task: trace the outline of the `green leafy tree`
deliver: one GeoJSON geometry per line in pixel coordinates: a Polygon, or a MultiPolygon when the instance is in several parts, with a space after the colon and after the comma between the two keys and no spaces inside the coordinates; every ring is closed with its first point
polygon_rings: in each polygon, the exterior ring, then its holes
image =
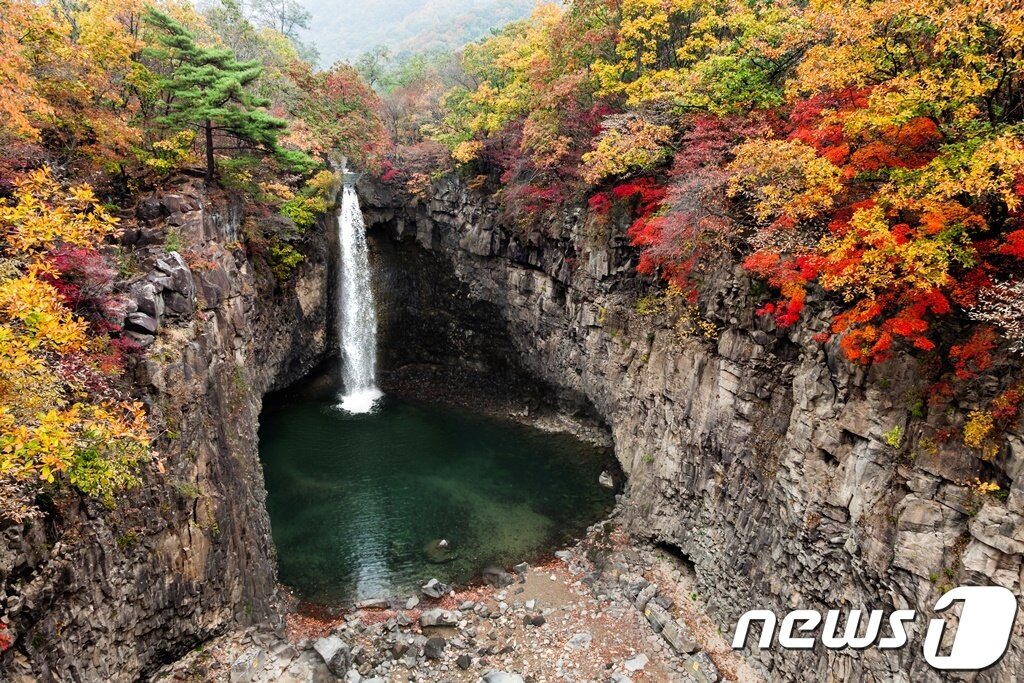
{"type": "Polygon", "coordinates": [[[257,61],[238,61],[230,49],[201,47],[191,32],[170,16],[151,8],[147,8],[144,20],[158,31],[157,41],[160,47],[150,49],[148,55],[172,66],[170,75],[162,79],[161,86],[165,94],[165,113],[157,122],[175,130],[198,129],[205,133],[206,183],[212,183],[215,172],[215,150],[220,149],[236,150],[243,147],[256,147],[274,153],[278,152],[278,136],[287,126],[286,121],[270,116],[264,109],[270,102],[251,93],[249,88],[261,75],[263,68],[257,61]]]}

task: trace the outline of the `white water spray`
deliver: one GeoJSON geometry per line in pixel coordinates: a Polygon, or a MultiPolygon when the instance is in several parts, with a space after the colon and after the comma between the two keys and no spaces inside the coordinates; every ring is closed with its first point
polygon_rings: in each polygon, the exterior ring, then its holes
{"type": "Polygon", "coordinates": [[[351,413],[369,413],[382,394],[376,385],[376,342],[377,322],[369,266],[364,222],[356,192],[351,181],[353,175],[343,170],[342,206],[338,218],[338,226],[340,253],[338,308],[337,312],[338,332],[341,347],[343,391],[339,408],[351,413]]]}

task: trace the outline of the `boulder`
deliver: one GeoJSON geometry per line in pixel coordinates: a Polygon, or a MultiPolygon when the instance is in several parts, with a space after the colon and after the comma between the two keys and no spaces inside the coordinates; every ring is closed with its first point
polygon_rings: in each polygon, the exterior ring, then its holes
{"type": "Polygon", "coordinates": [[[143,282],[132,289],[132,297],[136,303],[136,310],[140,312],[145,313],[158,320],[164,311],[164,303],[162,297],[159,296],[157,288],[152,282],[143,282]]]}
{"type": "Polygon", "coordinates": [[[442,597],[450,591],[450,587],[434,578],[431,578],[426,584],[421,587],[421,592],[428,597],[438,599],[442,597]]]}
{"type": "Polygon", "coordinates": [[[504,569],[496,566],[488,566],[483,570],[482,577],[484,582],[489,585],[499,588],[503,588],[514,583],[515,578],[504,569]]]}
{"type": "Polygon", "coordinates": [[[358,609],[375,610],[385,610],[390,608],[390,602],[385,598],[374,598],[360,601],[356,605],[358,609]]]}
{"type": "Polygon", "coordinates": [[[661,635],[678,654],[690,654],[696,651],[698,647],[684,623],[677,621],[669,621],[664,624],[661,635]]]}
{"type": "Polygon", "coordinates": [[[655,602],[650,601],[644,610],[644,614],[650,623],[653,630],[657,633],[661,633],[667,623],[672,622],[672,617],[669,612],[655,602]]]}
{"type": "Polygon", "coordinates": [[[685,671],[698,683],[718,683],[721,679],[718,669],[706,652],[701,651],[686,658],[684,665],[685,671]]]}
{"type": "Polygon", "coordinates": [[[444,638],[438,637],[430,637],[424,645],[424,656],[428,659],[439,660],[443,658],[447,643],[444,638]]]}
{"type": "Polygon", "coordinates": [[[645,610],[651,599],[658,593],[658,585],[653,583],[648,583],[637,593],[634,602],[635,606],[641,611],[645,610]]]}
{"type": "Polygon", "coordinates": [[[243,652],[232,664],[229,679],[231,683],[250,683],[263,668],[266,662],[266,652],[260,648],[256,647],[251,647],[243,652]]]}
{"type": "Polygon", "coordinates": [[[313,647],[324,661],[331,672],[340,678],[344,676],[351,667],[352,663],[351,647],[335,634],[315,641],[313,647]]]}
{"type": "Polygon", "coordinates": [[[156,261],[156,269],[166,277],[160,278],[164,286],[166,303],[172,311],[180,315],[190,315],[195,309],[196,286],[190,269],[182,256],[177,252],[171,252],[156,261]],[[178,295],[177,297],[169,297],[168,290],[178,295]]]}
{"type": "Polygon", "coordinates": [[[451,612],[439,608],[426,611],[422,613],[419,620],[421,626],[425,627],[438,626],[455,626],[458,622],[458,616],[451,612]]]}
{"type": "Polygon", "coordinates": [[[125,322],[125,326],[127,330],[139,332],[149,335],[155,335],[158,328],[158,323],[157,319],[150,315],[140,311],[127,315],[125,322]]]}

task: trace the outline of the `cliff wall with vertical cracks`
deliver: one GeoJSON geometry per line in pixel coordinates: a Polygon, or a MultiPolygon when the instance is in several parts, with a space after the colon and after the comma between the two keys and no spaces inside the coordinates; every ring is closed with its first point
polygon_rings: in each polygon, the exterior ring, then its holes
{"type": "Polygon", "coordinates": [[[155,449],[160,455],[144,469],[143,483],[109,511],[96,501],[78,499],[47,510],[43,521],[4,529],[0,541],[0,613],[6,613],[15,640],[0,678],[16,681],[133,681],[191,650],[206,639],[233,626],[275,618],[276,566],[257,446],[258,419],[264,393],[300,378],[322,357],[326,344],[328,248],[323,226],[299,246],[305,258],[292,279],[280,286],[264,262],[248,257],[237,241],[246,208],[239,200],[207,194],[199,184],[146,198],[138,208],[137,223],[123,238],[138,264],[138,275],[125,284],[130,296],[125,329],[147,352],[134,363],[134,378],[158,432],[155,449]],[[166,231],[174,230],[191,262],[164,247],[166,231]]]}
{"type": "MultiPolygon", "coordinates": [[[[827,326],[828,302],[810,300],[815,316],[797,328],[782,331],[756,314],[751,281],[738,265],[706,273],[700,309],[646,310],[640,299],[657,285],[635,275],[635,256],[620,227],[586,224],[583,211],[564,210],[555,224],[525,232],[500,224],[495,203],[448,178],[434,184],[428,197],[411,201],[391,195],[385,186],[366,187],[368,224],[394,268],[402,269],[401,290],[403,330],[382,330],[384,337],[403,338],[404,362],[415,363],[418,348],[436,364],[444,349],[488,348],[552,387],[564,407],[592,409],[610,427],[620,465],[630,478],[626,498],[631,529],[637,536],[665,547],[695,569],[700,595],[723,632],[731,634],[739,614],[753,608],[773,608],[781,615],[792,609],[917,609],[920,615],[907,647],[897,650],[759,650],[751,636],[748,657],[773,680],[927,681],[971,678],[971,674],[941,674],[928,666],[922,655],[923,628],[935,602],[951,586],[995,583],[1020,595],[1024,572],[1024,439],[1011,433],[1003,453],[990,463],[952,442],[932,449],[918,447],[931,428],[928,418],[911,420],[910,399],[919,384],[914,358],[900,357],[869,369],[847,365],[837,348],[812,341],[827,326]],[[474,343],[459,325],[417,325],[414,321],[455,319],[484,310],[497,314],[492,329],[474,343]],[[1005,500],[978,494],[968,485],[976,477],[1004,482],[1005,500]]],[[[1024,617],[1019,612],[1008,654],[976,680],[1005,681],[1024,677],[1024,617]]]]}

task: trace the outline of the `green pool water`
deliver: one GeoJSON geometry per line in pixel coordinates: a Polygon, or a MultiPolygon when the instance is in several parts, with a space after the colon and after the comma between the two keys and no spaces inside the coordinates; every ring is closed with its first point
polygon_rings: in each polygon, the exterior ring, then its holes
{"type": "Polygon", "coordinates": [[[278,554],[280,581],[304,599],[327,604],[408,594],[432,577],[453,585],[472,582],[487,565],[509,566],[550,553],[577,536],[611,509],[615,495],[597,482],[602,470],[612,468],[611,453],[562,434],[547,433],[508,421],[470,414],[461,409],[400,401],[384,397],[373,414],[349,415],[335,408],[336,396],[320,382],[321,389],[269,398],[261,418],[260,449],[268,492],[267,504],[278,554]],[[442,554],[435,550],[438,539],[449,540],[450,550],[442,554]]]}

